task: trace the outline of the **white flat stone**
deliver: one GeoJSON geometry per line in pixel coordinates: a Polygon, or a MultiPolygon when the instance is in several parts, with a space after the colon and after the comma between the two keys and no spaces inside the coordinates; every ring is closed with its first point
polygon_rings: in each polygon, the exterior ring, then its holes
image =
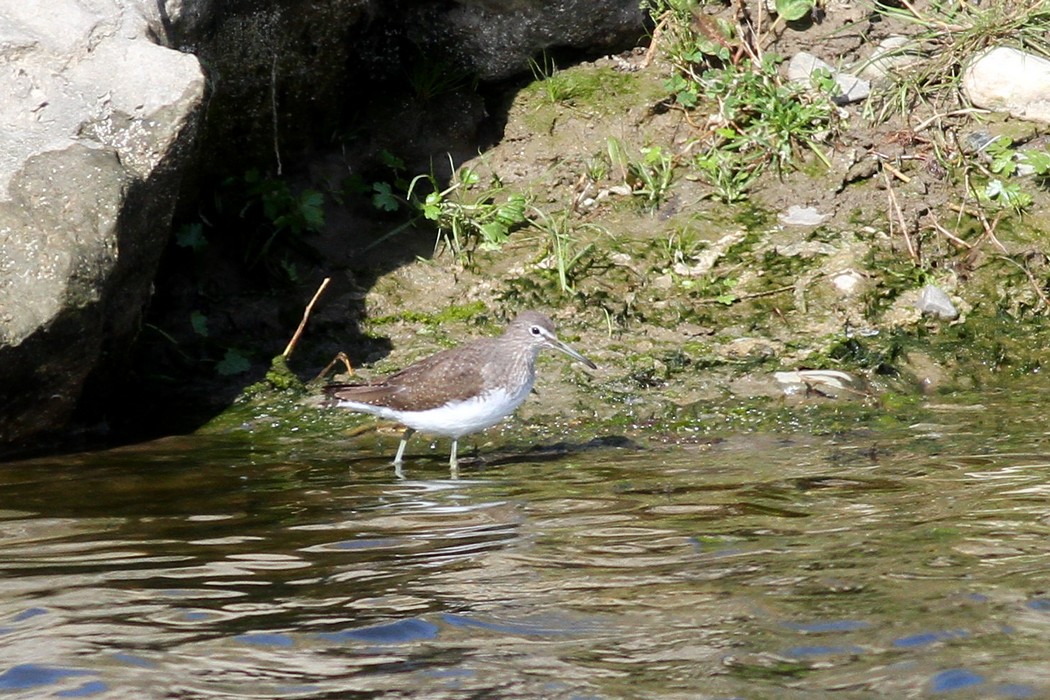
{"type": "Polygon", "coordinates": [[[1021,119],[1050,123],[1050,60],[1009,47],[995,47],[975,56],[963,72],[962,87],[967,97],[975,106],[1007,113],[1021,119]]]}

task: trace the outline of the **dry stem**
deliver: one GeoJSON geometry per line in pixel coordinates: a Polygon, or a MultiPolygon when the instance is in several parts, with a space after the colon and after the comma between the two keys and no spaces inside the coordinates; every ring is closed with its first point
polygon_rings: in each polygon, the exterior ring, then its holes
{"type": "Polygon", "coordinates": [[[318,299],[330,282],[330,278],[326,277],[318,288],[313,297],[305,309],[300,323],[292,338],[287,345],[282,355],[286,361],[289,358],[304,330],[307,323],[313,307],[318,299]]]}

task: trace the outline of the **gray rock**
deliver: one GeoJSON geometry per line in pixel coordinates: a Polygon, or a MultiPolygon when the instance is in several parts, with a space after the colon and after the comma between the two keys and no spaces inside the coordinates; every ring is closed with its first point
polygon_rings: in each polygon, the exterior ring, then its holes
{"type": "MultiPolygon", "coordinates": [[[[275,139],[286,153],[331,147],[333,126],[350,124],[358,134],[347,153],[350,159],[389,148],[413,166],[429,169],[432,159],[440,170],[445,154],[466,137],[472,137],[487,115],[484,101],[468,87],[473,79],[499,80],[518,74],[531,74],[529,61],[547,49],[607,53],[636,46],[645,35],[645,15],[637,0],[318,0],[306,4],[295,0],[243,0],[237,3],[214,0],[167,1],[166,36],[171,45],[191,48],[214,75],[202,150],[212,163],[228,167],[232,163],[272,163],[275,139]],[[391,143],[364,142],[365,135],[390,130],[393,123],[402,131],[391,143]]],[[[470,143],[456,160],[476,155],[477,143],[470,143]]]]}
{"type": "Polygon", "coordinates": [[[787,68],[787,75],[790,80],[798,82],[809,82],[813,73],[818,70],[827,71],[835,80],[838,90],[834,100],[837,104],[846,104],[866,99],[870,94],[870,82],[846,72],[838,71],[829,64],[814,55],[807,52],[799,52],[790,59],[787,68]]]}
{"type": "Polygon", "coordinates": [[[962,88],[968,99],[978,107],[1004,112],[1021,119],[1050,123],[1050,60],[1009,47],[994,47],[975,56],[963,71],[962,88]]]}
{"type": "Polygon", "coordinates": [[[918,52],[919,48],[916,41],[907,37],[895,35],[885,38],[876,46],[868,60],[860,68],[859,75],[873,83],[881,84],[888,81],[895,74],[919,62],[921,58],[918,52]]]}
{"type": "Polygon", "coordinates": [[[922,290],[916,306],[922,314],[929,314],[947,320],[955,319],[959,315],[957,310],[946,293],[934,284],[928,284],[922,290]]]}
{"type": "Polygon", "coordinates": [[[101,0],[90,5],[72,0],[49,0],[47,13],[36,3],[6,3],[0,10],[0,72],[9,88],[0,97],[0,306],[0,446],[63,428],[88,382],[102,388],[94,395],[103,396],[110,379],[118,375],[150,294],[153,275],[168,234],[176,195],[195,131],[195,119],[203,97],[204,79],[195,57],[158,46],[147,38],[158,22],[131,0],[101,0]]]}
{"type": "Polygon", "coordinates": [[[836,370],[799,370],[775,372],[773,376],[785,395],[790,396],[819,396],[829,398],[852,398],[861,397],[866,394],[864,383],[858,378],[848,373],[836,370]]]}

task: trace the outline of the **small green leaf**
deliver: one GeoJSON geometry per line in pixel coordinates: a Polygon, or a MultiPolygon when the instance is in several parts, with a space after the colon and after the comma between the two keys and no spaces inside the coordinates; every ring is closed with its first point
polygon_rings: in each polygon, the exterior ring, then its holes
{"type": "Polygon", "coordinates": [[[280,262],[280,266],[287,276],[289,281],[294,282],[300,282],[300,277],[297,266],[292,262],[286,259],[282,259],[280,262]]]}
{"type": "Polygon", "coordinates": [[[459,179],[465,186],[470,187],[478,183],[481,177],[471,168],[463,167],[459,173],[459,179]]]}
{"type": "Polygon", "coordinates": [[[323,205],[324,205],[324,195],[320,192],[311,189],[307,189],[300,195],[299,206],[300,212],[304,223],[304,227],[308,230],[317,232],[323,229],[325,220],[323,205]]]}
{"type": "Polygon", "coordinates": [[[223,376],[230,376],[247,372],[250,368],[251,364],[247,357],[234,348],[228,348],[224,357],[216,366],[217,373],[223,376]]]}
{"type": "Polygon", "coordinates": [[[207,317],[201,311],[193,311],[190,316],[190,320],[191,326],[196,334],[202,337],[208,337],[207,317]]]}
{"type": "Polygon", "coordinates": [[[440,217],[441,213],[441,209],[440,205],[442,200],[440,193],[432,192],[426,196],[422,209],[424,215],[428,220],[437,221],[440,217]]]}
{"type": "Polygon", "coordinates": [[[484,242],[490,245],[497,247],[508,239],[508,230],[506,226],[497,221],[493,221],[483,224],[480,228],[484,242]]]}
{"type": "Polygon", "coordinates": [[[380,151],[379,156],[380,161],[386,166],[393,170],[402,170],[406,167],[404,161],[387,150],[384,149],[380,151]]]}
{"type": "Polygon", "coordinates": [[[372,199],[373,206],[377,209],[382,211],[393,212],[398,210],[400,206],[400,201],[393,193],[391,185],[385,182],[376,182],[372,185],[374,192],[372,199]]]}
{"type": "Polygon", "coordinates": [[[1036,174],[1040,175],[1044,175],[1050,172],[1050,152],[1044,151],[1026,151],[1021,154],[1021,157],[1025,163],[1034,169],[1036,174]]]}
{"type": "Polygon", "coordinates": [[[525,212],[527,205],[527,201],[525,197],[521,195],[514,195],[508,199],[508,201],[498,208],[496,214],[496,219],[507,228],[521,224],[526,220],[525,212]]]}

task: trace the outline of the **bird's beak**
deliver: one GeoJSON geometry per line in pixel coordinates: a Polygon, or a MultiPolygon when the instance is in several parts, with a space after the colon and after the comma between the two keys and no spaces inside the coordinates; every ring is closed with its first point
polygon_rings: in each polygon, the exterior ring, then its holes
{"type": "Polygon", "coordinates": [[[597,366],[590,360],[565,343],[554,338],[547,338],[547,342],[548,346],[565,354],[582,363],[591,369],[597,369],[597,366]]]}

